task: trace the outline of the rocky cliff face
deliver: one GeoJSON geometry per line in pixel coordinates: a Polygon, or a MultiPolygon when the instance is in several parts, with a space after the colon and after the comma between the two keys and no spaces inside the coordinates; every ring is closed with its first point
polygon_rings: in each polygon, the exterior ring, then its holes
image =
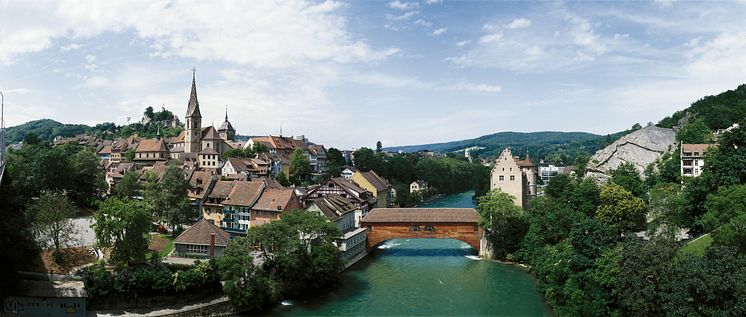
{"type": "Polygon", "coordinates": [[[605,148],[598,151],[591,158],[588,164],[586,174],[597,182],[607,182],[611,176],[610,172],[623,163],[631,163],[635,166],[642,177],[645,168],[651,163],[655,162],[665,153],[675,148],[675,133],[673,129],[654,127],[656,126],[649,126],[626,135],[605,148]]]}

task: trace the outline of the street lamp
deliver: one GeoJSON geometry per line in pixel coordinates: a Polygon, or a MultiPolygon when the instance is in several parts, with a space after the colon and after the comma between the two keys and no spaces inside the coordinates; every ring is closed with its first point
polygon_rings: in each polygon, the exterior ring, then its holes
{"type": "Polygon", "coordinates": [[[4,132],[5,134],[4,119],[4,96],[2,92],[0,90],[0,163],[4,162],[5,145],[4,132]]]}

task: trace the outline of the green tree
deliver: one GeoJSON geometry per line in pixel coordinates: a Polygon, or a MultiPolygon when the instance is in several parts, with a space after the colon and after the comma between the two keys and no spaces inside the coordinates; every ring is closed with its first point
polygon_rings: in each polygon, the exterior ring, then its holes
{"type": "Polygon", "coordinates": [[[256,153],[265,153],[269,152],[269,149],[267,145],[263,143],[259,142],[255,142],[252,148],[253,152],[256,153]]]}
{"type": "Polygon", "coordinates": [[[300,210],[289,213],[283,214],[281,220],[249,229],[247,237],[252,249],[259,250],[261,257],[265,259],[265,265],[281,283],[281,288],[285,296],[295,296],[311,290],[322,289],[339,285],[339,273],[342,264],[339,255],[339,249],[332,243],[342,235],[338,228],[321,215],[300,210]]]}
{"type": "Polygon", "coordinates": [[[591,178],[587,178],[575,184],[569,199],[570,205],[574,207],[576,211],[578,211],[592,217],[594,216],[598,206],[600,205],[600,190],[597,184],[591,178]]]}
{"type": "Polygon", "coordinates": [[[144,262],[149,240],[148,233],[152,223],[151,209],[143,202],[135,200],[121,200],[117,198],[110,198],[101,204],[100,208],[94,215],[95,224],[93,225],[96,236],[96,245],[100,248],[111,248],[110,262],[123,265],[130,265],[144,262]]]}
{"type": "Polygon", "coordinates": [[[275,176],[275,180],[284,186],[290,186],[291,184],[287,177],[283,171],[281,171],[275,176]]]}
{"type": "Polygon", "coordinates": [[[155,114],[152,106],[148,106],[145,110],[144,115],[146,118],[152,119],[150,120],[154,119],[155,114]]]}
{"type": "Polygon", "coordinates": [[[294,184],[298,185],[302,182],[307,180],[310,176],[311,170],[310,160],[307,154],[307,152],[302,149],[298,148],[293,151],[290,157],[290,163],[291,177],[294,184]]]}
{"type": "Polygon", "coordinates": [[[132,162],[134,159],[136,154],[136,150],[134,148],[130,148],[123,154],[123,158],[127,161],[132,162]]]}
{"type": "Polygon", "coordinates": [[[644,201],[638,197],[636,197],[619,185],[615,184],[607,184],[601,188],[600,196],[601,204],[597,209],[596,217],[603,222],[615,228],[621,233],[635,230],[641,227],[645,221],[645,214],[646,210],[644,201]]]}
{"type": "Polygon", "coordinates": [[[177,226],[189,222],[194,216],[187,197],[187,193],[189,184],[185,177],[184,172],[177,164],[170,164],[167,168],[162,178],[157,183],[149,185],[144,192],[143,198],[153,209],[156,217],[172,226],[172,234],[176,236],[177,226]]]}
{"type": "Polygon", "coordinates": [[[32,145],[36,145],[41,143],[41,139],[39,137],[36,133],[30,132],[25,135],[23,139],[23,143],[26,144],[32,145]]]}
{"type": "Polygon", "coordinates": [[[221,277],[224,282],[223,290],[229,297],[232,305],[242,310],[252,310],[261,308],[267,304],[276,302],[281,299],[281,286],[277,280],[270,274],[254,264],[254,260],[250,253],[252,249],[247,237],[238,237],[230,241],[222,257],[218,259],[217,263],[222,276],[221,277]]]}
{"type": "Polygon", "coordinates": [[[346,162],[344,157],[341,151],[335,148],[329,148],[327,151],[327,159],[331,166],[333,163],[340,167],[346,165],[346,162]]]}
{"type": "Polygon", "coordinates": [[[649,216],[648,233],[651,235],[662,234],[668,237],[672,238],[684,224],[684,209],[686,205],[686,201],[679,185],[671,183],[662,183],[657,185],[650,191],[649,206],[649,216]]]}
{"type": "Polygon", "coordinates": [[[46,192],[29,206],[29,211],[32,218],[33,228],[39,244],[43,247],[54,247],[54,259],[59,262],[60,258],[59,252],[61,248],[76,240],[77,231],[70,218],[74,217],[76,212],[76,208],[68,198],[59,192],[46,192]]]}
{"type": "Polygon", "coordinates": [[[353,152],[354,162],[355,167],[359,170],[364,172],[372,170],[377,169],[378,165],[377,159],[374,152],[370,148],[363,147],[353,152]]]}
{"type": "Polygon", "coordinates": [[[667,282],[672,278],[677,247],[673,241],[667,240],[661,240],[643,241],[631,240],[624,244],[619,259],[618,273],[615,278],[616,282],[614,290],[619,299],[619,304],[622,315],[627,316],[659,316],[666,315],[664,308],[665,296],[670,290],[667,286],[667,282]]]}
{"type": "Polygon", "coordinates": [[[635,166],[631,163],[622,163],[616,169],[611,172],[611,182],[621,186],[626,190],[630,192],[637,197],[646,198],[646,194],[645,185],[640,176],[635,166]]]}
{"type": "Polygon", "coordinates": [[[681,143],[694,144],[701,144],[708,143],[712,142],[712,133],[703,120],[699,119],[696,119],[684,125],[677,133],[676,136],[677,141],[681,143]]]}
{"type": "Polygon", "coordinates": [[[141,194],[142,187],[139,181],[139,177],[138,173],[131,172],[124,175],[120,181],[116,184],[112,191],[113,195],[121,199],[130,199],[136,196],[140,196],[141,194]]]}
{"type": "Polygon", "coordinates": [[[497,189],[489,192],[484,196],[480,197],[477,209],[480,215],[480,223],[485,230],[490,243],[494,258],[501,259],[512,259],[512,255],[517,251],[522,240],[528,229],[528,227],[523,210],[514,204],[514,197],[497,189]]]}
{"type": "Polygon", "coordinates": [[[71,198],[80,205],[87,206],[95,206],[97,201],[102,197],[105,192],[106,185],[103,171],[98,168],[100,160],[94,152],[94,151],[88,148],[83,148],[71,157],[70,162],[70,168],[73,176],[70,194],[71,198]]]}
{"type": "Polygon", "coordinates": [[[573,191],[573,184],[572,180],[570,176],[566,174],[560,174],[551,178],[545,189],[545,194],[549,197],[555,199],[559,199],[564,201],[568,201],[572,195],[573,191]]]}

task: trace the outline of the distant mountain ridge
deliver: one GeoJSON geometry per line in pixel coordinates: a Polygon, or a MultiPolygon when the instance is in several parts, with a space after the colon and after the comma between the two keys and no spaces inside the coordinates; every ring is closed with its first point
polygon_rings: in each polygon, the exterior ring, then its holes
{"type": "Polygon", "coordinates": [[[477,146],[486,148],[479,151],[479,156],[496,156],[505,147],[514,148],[513,152],[522,156],[529,154],[534,157],[544,157],[549,154],[566,155],[574,158],[577,153],[592,154],[605,145],[622,136],[622,132],[613,135],[605,136],[584,132],[572,132],[543,131],[539,132],[500,132],[471,139],[439,143],[388,147],[383,149],[390,152],[402,151],[407,152],[414,152],[426,150],[441,152],[454,152],[468,147],[477,146]]]}

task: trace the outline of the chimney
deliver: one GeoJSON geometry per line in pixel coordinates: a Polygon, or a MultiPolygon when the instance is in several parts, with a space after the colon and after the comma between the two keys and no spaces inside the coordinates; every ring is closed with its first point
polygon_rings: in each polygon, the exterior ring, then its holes
{"type": "Polygon", "coordinates": [[[212,257],[214,257],[215,245],[215,233],[211,233],[210,242],[210,252],[209,256],[212,257]]]}

